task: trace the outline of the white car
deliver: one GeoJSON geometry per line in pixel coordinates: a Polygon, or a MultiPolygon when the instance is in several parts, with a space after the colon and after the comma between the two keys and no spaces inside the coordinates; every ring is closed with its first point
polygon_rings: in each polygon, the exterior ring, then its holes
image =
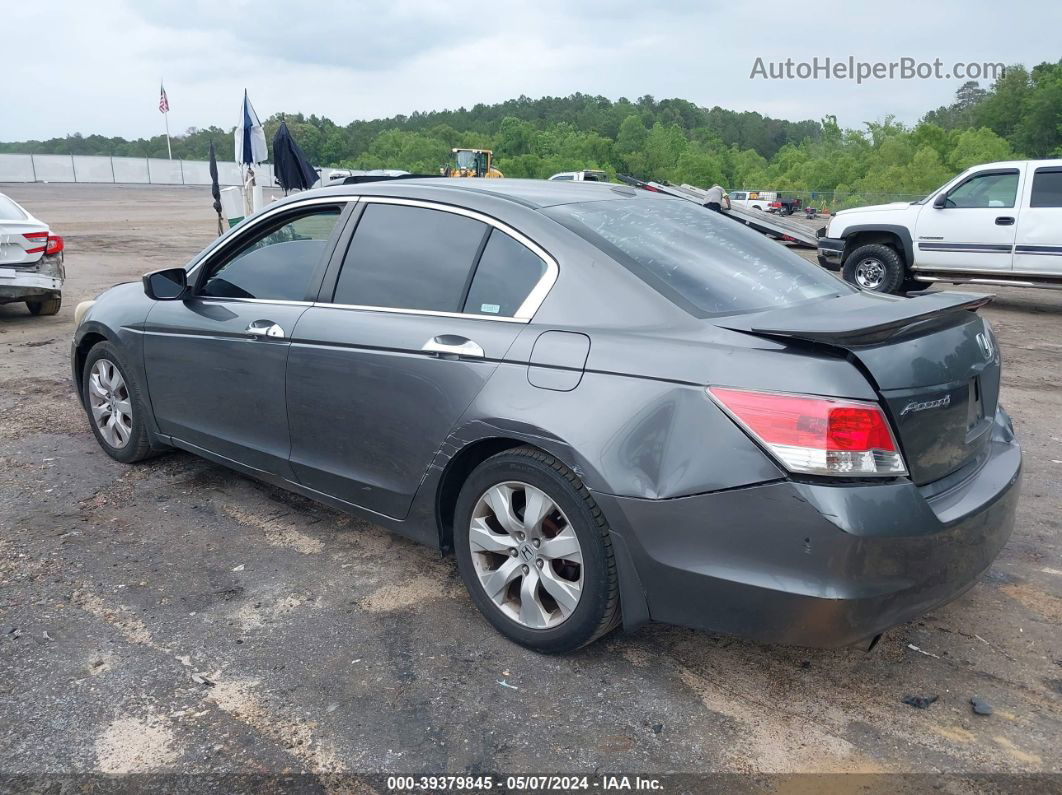
{"type": "Polygon", "coordinates": [[[898,294],[923,288],[935,282],[1062,288],[1062,159],[988,163],[971,167],[922,200],[856,208],[837,212],[818,238],[818,263],[831,270],[841,270],[845,279],[866,290],[898,294]]]}
{"type": "Polygon", "coordinates": [[[582,181],[609,182],[608,177],[606,172],[598,170],[582,170],[584,171],[563,172],[552,175],[549,179],[551,181],[582,181]]]}
{"type": "Polygon", "coordinates": [[[33,315],[53,315],[59,312],[61,304],[61,292],[65,275],[63,260],[64,243],[62,237],[52,234],[47,224],[34,217],[11,198],[0,192],[0,304],[24,301],[33,315]]]}

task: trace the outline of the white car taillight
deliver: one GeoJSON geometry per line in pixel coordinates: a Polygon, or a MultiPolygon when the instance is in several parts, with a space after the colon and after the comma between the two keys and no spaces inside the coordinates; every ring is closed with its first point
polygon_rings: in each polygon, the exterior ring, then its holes
{"type": "Polygon", "coordinates": [[[711,398],[775,457],[790,472],[841,477],[896,476],[907,474],[904,461],[885,415],[876,403],[718,387],[710,387],[707,391],[711,398]]]}

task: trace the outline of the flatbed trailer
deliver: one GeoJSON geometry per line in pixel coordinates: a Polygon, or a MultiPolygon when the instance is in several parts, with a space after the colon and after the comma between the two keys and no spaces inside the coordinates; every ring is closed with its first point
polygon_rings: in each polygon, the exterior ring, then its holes
{"type": "MultiPolygon", "coordinates": [[[[762,233],[778,237],[788,238],[803,246],[817,249],[817,237],[806,225],[788,218],[755,210],[733,207],[728,210],[724,209],[723,213],[732,219],[745,224],[762,233]]],[[[688,184],[679,186],[648,182],[651,189],[691,201],[703,205],[707,197],[707,192],[688,184]]]]}
{"type": "MultiPolygon", "coordinates": [[[[793,221],[768,212],[733,207],[722,212],[726,217],[776,238],[786,238],[809,248],[819,248],[819,241],[814,232],[798,221],[793,221]]],[[[708,197],[708,193],[691,185],[664,185],[660,183],[649,183],[626,174],[616,174],[621,183],[634,187],[678,197],[703,206],[708,197]]]]}

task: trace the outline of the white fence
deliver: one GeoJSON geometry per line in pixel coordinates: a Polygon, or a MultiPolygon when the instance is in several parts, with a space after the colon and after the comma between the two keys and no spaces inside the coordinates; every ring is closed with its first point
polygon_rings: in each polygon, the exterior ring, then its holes
{"type": "MultiPolygon", "coordinates": [[[[0,154],[0,183],[45,182],[121,183],[130,184],[187,185],[211,185],[208,161],[169,160],[165,159],[97,156],[9,154],[0,154]]],[[[219,181],[220,185],[242,185],[240,167],[235,162],[218,162],[219,181]]],[[[262,164],[255,168],[257,184],[267,186],[274,186],[272,164],[262,164]]]]}

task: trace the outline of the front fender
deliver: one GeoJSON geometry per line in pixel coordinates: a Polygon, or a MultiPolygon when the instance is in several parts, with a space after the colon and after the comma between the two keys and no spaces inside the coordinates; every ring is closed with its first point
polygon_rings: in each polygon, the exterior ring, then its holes
{"type": "Polygon", "coordinates": [[[136,381],[144,399],[148,404],[145,418],[150,435],[155,438],[158,434],[150,401],[150,390],[143,359],[143,329],[148,314],[155,303],[144,294],[141,284],[137,282],[117,285],[99,296],[74,331],[71,347],[71,368],[75,387],[80,401],[82,369],[87,353],[97,341],[105,340],[116,348],[122,364],[136,381]]]}

